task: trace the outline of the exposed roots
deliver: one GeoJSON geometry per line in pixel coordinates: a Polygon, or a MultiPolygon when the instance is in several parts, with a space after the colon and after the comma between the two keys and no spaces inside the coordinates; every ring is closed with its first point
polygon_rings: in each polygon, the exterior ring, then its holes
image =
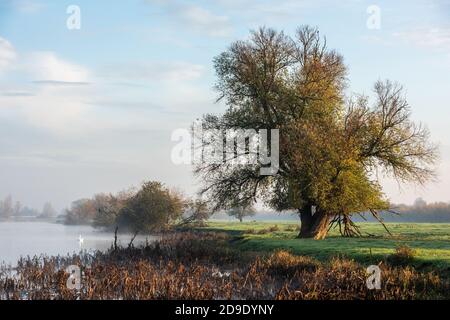
{"type": "MultiPolygon", "coordinates": [[[[362,233],[360,227],[354,223],[351,219],[351,214],[345,213],[340,213],[335,215],[331,222],[328,230],[329,230],[337,226],[341,235],[344,237],[358,237],[362,236],[362,233]]],[[[381,217],[378,211],[373,209],[369,209],[369,211],[374,218],[381,224],[389,235],[392,235],[388,228],[381,217]]],[[[366,218],[360,213],[359,216],[366,220],[366,218]]],[[[391,212],[394,213],[396,212],[391,212]]]]}

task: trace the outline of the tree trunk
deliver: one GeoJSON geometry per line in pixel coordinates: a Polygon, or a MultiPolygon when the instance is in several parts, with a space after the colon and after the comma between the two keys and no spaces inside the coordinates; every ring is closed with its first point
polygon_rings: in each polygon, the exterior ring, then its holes
{"type": "Polygon", "coordinates": [[[299,232],[298,238],[313,238],[317,240],[320,240],[325,238],[328,232],[329,225],[330,221],[330,217],[324,212],[318,209],[313,215],[312,206],[305,206],[304,208],[300,209],[300,213],[299,213],[301,221],[300,234],[299,232]]]}

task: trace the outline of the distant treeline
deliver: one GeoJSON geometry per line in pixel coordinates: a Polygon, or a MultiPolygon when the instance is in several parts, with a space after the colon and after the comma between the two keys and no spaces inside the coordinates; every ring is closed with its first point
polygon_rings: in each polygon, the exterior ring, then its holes
{"type": "MultiPolygon", "coordinates": [[[[434,223],[450,223],[450,203],[440,202],[430,203],[426,203],[423,199],[418,198],[413,205],[406,205],[402,204],[398,205],[393,205],[392,210],[396,213],[383,212],[381,215],[385,222],[411,222],[434,223]]],[[[367,219],[371,221],[374,219],[367,219]]]]}
{"type": "Polygon", "coordinates": [[[56,217],[57,213],[53,207],[50,202],[45,203],[41,211],[27,206],[23,206],[20,201],[14,201],[11,195],[9,195],[0,201],[0,220],[7,220],[17,218],[40,218],[45,219],[52,218],[56,217]]]}
{"type": "MultiPolygon", "coordinates": [[[[98,194],[91,198],[78,200],[73,202],[70,209],[66,209],[65,224],[74,225],[85,224],[100,228],[113,229],[117,226],[134,231],[151,231],[165,229],[175,225],[207,221],[209,218],[218,219],[235,218],[242,220],[245,216],[255,220],[284,220],[298,222],[298,215],[293,213],[255,212],[253,208],[247,208],[225,212],[217,212],[213,215],[206,203],[199,200],[187,199],[177,192],[167,188],[159,182],[147,182],[139,189],[131,189],[114,194],[98,194]]],[[[450,223],[450,203],[439,202],[427,204],[423,199],[418,198],[413,205],[392,205],[392,212],[381,212],[380,215],[385,222],[450,223]]],[[[363,215],[366,220],[355,213],[354,220],[358,222],[367,221],[372,222],[376,221],[370,214],[363,215]]]]}

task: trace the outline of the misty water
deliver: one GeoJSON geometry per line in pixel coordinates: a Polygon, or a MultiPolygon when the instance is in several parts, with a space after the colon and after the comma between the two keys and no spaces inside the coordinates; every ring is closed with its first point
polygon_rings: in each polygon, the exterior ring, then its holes
{"type": "MultiPolygon", "coordinates": [[[[68,226],[60,224],[43,222],[0,222],[0,263],[10,264],[14,266],[20,257],[39,255],[43,254],[48,255],[65,255],[74,253],[78,253],[85,250],[89,252],[97,250],[103,251],[109,249],[114,241],[114,234],[100,231],[89,226],[68,226]]],[[[130,234],[118,234],[118,244],[126,246],[132,237],[130,234]]],[[[138,236],[134,242],[135,245],[156,239],[155,237],[147,236],[138,236]]]]}

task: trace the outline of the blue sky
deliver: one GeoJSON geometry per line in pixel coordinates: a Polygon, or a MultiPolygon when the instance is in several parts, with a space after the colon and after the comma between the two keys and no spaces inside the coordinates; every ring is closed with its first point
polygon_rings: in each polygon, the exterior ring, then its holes
{"type": "Polygon", "coordinates": [[[292,34],[299,25],[308,24],[318,27],[330,46],[342,53],[349,68],[350,93],[370,93],[375,80],[388,78],[404,85],[415,119],[427,125],[435,142],[440,143],[441,159],[438,169],[439,181],[423,188],[407,187],[400,189],[395,182],[384,179],[386,193],[395,202],[411,202],[420,195],[429,201],[450,201],[450,124],[450,0],[387,1],[231,0],[189,1],[170,0],[92,1],[0,0],[0,198],[9,194],[26,204],[39,207],[48,199],[61,209],[77,198],[87,197],[97,192],[115,192],[149,179],[157,179],[191,193],[197,189],[188,166],[176,166],[170,163],[171,133],[176,128],[188,127],[193,120],[206,112],[221,112],[225,106],[214,103],[216,95],[212,88],[215,80],[211,61],[233,41],[246,38],[250,29],[265,25],[292,34]],[[69,30],[65,24],[69,16],[66,11],[69,5],[77,5],[81,10],[81,30],[69,30]],[[368,29],[367,22],[371,15],[366,10],[373,4],[380,9],[380,29],[368,29]]]}

